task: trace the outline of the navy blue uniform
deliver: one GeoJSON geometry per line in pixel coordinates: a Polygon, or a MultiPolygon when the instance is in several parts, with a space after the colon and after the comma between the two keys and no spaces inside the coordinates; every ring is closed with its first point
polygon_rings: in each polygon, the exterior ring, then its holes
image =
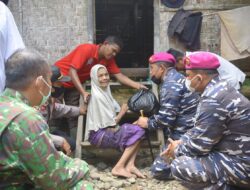
{"type": "Polygon", "coordinates": [[[160,128],[168,128],[170,131],[170,137],[174,139],[179,139],[187,130],[192,128],[194,124],[194,117],[198,103],[199,99],[199,95],[196,93],[192,93],[188,91],[185,85],[185,78],[182,74],[178,72],[173,68],[171,68],[164,77],[163,83],[160,89],[160,109],[158,113],[150,117],[148,121],[148,126],[149,130],[160,128]]]}
{"type": "MultiPolygon", "coordinates": [[[[185,85],[185,78],[182,74],[178,72],[172,67],[166,74],[160,89],[160,109],[158,113],[150,117],[148,121],[148,126],[149,130],[153,130],[158,128],[162,128],[167,131],[170,138],[177,140],[190,129],[194,126],[194,118],[200,96],[196,93],[192,93],[188,91],[185,85]]],[[[158,179],[167,179],[171,178],[171,174],[170,167],[164,160],[159,157],[154,161],[151,170],[154,177],[158,179]]]]}
{"type": "Polygon", "coordinates": [[[241,187],[250,187],[250,101],[233,88],[228,86],[227,82],[215,77],[207,86],[201,97],[200,103],[197,108],[195,126],[184,135],[186,137],[182,144],[177,147],[175,151],[176,158],[171,165],[171,169],[174,176],[184,182],[189,187],[197,187],[213,189],[228,189],[232,184],[241,187]]]}

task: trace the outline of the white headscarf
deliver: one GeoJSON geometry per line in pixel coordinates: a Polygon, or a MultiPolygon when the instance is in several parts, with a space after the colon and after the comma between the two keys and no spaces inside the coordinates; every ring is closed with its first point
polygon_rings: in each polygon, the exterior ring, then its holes
{"type": "Polygon", "coordinates": [[[106,89],[101,88],[98,79],[98,71],[101,67],[107,70],[105,66],[98,64],[94,66],[93,66],[90,73],[91,81],[91,97],[88,105],[87,116],[85,135],[85,140],[87,140],[89,136],[89,133],[91,130],[96,131],[102,128],[105,128],[111,126],[115,126],[116,124],[115,117],[116,119],[116,112],[120,111],[120,107],[119,105],[113,97],[111,93],[110,86],[108,85],[106,89]]]}

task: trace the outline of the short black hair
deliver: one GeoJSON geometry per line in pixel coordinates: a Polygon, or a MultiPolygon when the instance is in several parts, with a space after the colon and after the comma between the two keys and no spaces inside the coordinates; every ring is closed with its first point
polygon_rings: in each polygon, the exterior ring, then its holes
{"type": "Polygon", "coordinates": [[[181,52],[181,51],[171,48],[167,50],[167,54],[168,53],[172,54],[175,58],[177,62],[178,60],[179,59],[184,57],[184,53],[181,52]]]}
{"type": "Polygon", "coordinates": [[[46,78],[48,74],[49,66],[46,60],[37,52],[33,50],[23,49],[22,50],[18,50],[10,56],[5,65],[6,81],[6,87],[9,88],[17,90],[23,90],[27,88],[36,77],[42,76],[46,78]]]}
{"type": "Polygon", "coordinates": [[[122,39],[116,36],[109,36],[105,38],[104,42],[107,42],[109,44],[115,44],[119,46],[121,50],[123,48],[123,44],[124,45],[122,40],[120,40],[122,39]]]}

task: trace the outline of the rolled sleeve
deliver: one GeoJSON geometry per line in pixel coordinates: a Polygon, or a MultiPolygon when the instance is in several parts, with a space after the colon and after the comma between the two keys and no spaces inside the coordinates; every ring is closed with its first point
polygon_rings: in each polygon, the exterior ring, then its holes
{"type": "Polygon", "coordinates": [[[72,56],[71,58],[70,67],[75,68],[73,69],[79,70],[84,67],[84,66],[86,63],[88,59],[91,55],[91,51],[93,50],[92,46],[89,44],[81,44],[83,45],[79,45],[72,53],[71,56],[72,56]]]}

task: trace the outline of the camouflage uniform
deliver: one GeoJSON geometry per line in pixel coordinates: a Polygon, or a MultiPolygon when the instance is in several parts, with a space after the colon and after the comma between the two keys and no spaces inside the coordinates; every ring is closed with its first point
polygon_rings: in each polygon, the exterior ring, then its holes
{"type": "Polygon", "coordinates": [[[246,187],[250,188],[250,102],[246,98],[233,88],[228,86],[226,82],[221,80],[216,76],[208,85],[203,93],[199,104],[197,108],[195,127],[185,134],[186,138],[184,142],[177,147],[175,151],[176,159],[172,162],[171,167],[172,172],[175,177],[183,182],[187,187],[197,189],[207,188],[208,189],[229,189],[233,186],[246,187]]]}
{"type": "MultiPolygon", "coordinates": [[[[149,118],[148,122],[148,126],[149,130],[159,128],[163,128],[164,130],[168,130],[169,136],[173,139],[177,140],[178,139],[191,128],[193,127],[194,123],[194,117],[198,103],[199,99],[199,95],[196,93],[192,93],[188,91],[185,85],[185,78],[182,74],[178,72],[173,68],[171,68],[164,77],[164,80],[160,90],[160,108],[159,113],[154,115],[149,118]]],[[[155,178],[162,180],[171,179],[172,177],[170,167],[159,155],[154,162],[151,168],[152,173],[155,178]]]]}
{"type": "Polygon", "coordinates": [[[63,153],[56,151],[51,139],[46,122],[45,122],[40,114],[33,108],[27,105],[27,102],[19,92],[8,89],[7,88],[0,97],[0,133],[1,137],[0,150],[0,189],[44,189],[48,190],[53,189],[83,189],[92,190],[92,186],[83,181],[88,175],[89,170],[86,162],[78,159],[73,159],[66,156],[63,153]]]}
{"type": "Polygon", "coordinates": [[[171,68],[164,77],[164,80],[160,90],[160,108],[159,113],[154,115],[149,118],[148,122],[148,126],[149,130],[160,128],[169,128],[170,132],[170,137],[174,139],[178,139],[189,129],[193,127],[194,121],[194,116],[196,112],[196,108],[198,104],[199,99],[199,95],[196,93],[192,93],[188,91],[185,85],[185,78],[182,74],[178,72],[173,68],[171,68]]]}

